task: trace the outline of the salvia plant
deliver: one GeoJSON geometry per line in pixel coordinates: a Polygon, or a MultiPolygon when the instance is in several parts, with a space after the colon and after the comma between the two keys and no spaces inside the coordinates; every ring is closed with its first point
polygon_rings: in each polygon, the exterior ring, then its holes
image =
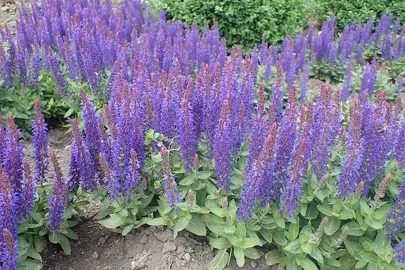
{"type": "Polygon", "coordinates": [[[47,128],[39,100],[35,102],[32,135],[34,147],[34,171],[24,159],[24,143],[21,132],[10,115],[0,127],[0,203],[0,266],[5,269],[39,269],[41,265],[40,253],[48,241],[61,246],[65,254],[71,254],[69,239],[78,239],[72,228],[78,224],[79,206],[88,203],[80,198],[91,196],[104,204],[96,216],[101,225],[125,235],[144,224],[170,227],[176,235],[184,230],[206,238],[217,253],[208,268],[222,270],[233,256],[240,267],[244,266],[246,258],[257,259],[264,255],[267,265],[279,264],[288,269],[401,269],[405,264],[404,242],[405,186],[403,179],[405,160],[405,125],[400,96],[402,77],[390,78],[379,71],[382,62],[400,61],[404,51],[403,32],[398,22],[392,27],[392,15],[384,15],[374,32],[372,18],[366,25],[354,24],[337,36],[335,17],[324,23],[318,33],[312,26],[307,33],[298,35],[296,40],[286,36],[280,47],[269,45],[263,40],[260,46],[243,55],[241,48],[234,48],[228,53],[225,41],[220,39],[217,25],[199,32],[197,25],[188,26],[166,20],[164,12],[155,20],[139,1],[126,1],[116,9],[110,1],[45,0],[40,5],[34,1],[30,9],[22,7],[16,27],[15,40],[7,28],[1,29],[0,72],[5,88],[20,84],[41,89],[41,75],[50,77],[60,96],[81,101],[80,113],[66,112],[66,116],[79,115],[70,122],[72,134],[69,172],[62,172],[55,153],[49,153],[47,146],[47,128]],[[320,76],[320,72],[341,85],[335,91],[324,85],[316,96],[307,94],[310,76],[320,76]],[[102,99],[110,101],[100,107],[102,99]]]}

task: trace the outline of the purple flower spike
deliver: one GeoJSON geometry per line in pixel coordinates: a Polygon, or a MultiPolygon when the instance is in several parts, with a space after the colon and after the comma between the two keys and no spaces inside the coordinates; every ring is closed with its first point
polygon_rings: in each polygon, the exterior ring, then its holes
{"type": "Polygon", "coordinates": [[[29,215],[32,209],[34,202],[36,198],[36,190],[35,183],[33,179],[29,163],[25,162],[24,165],[24,187],[21,196],[21,197],[20,218],[27,218],[29,215]]]}
{"type": "Polygon", "coordinates": [[[402,242],[398,244],[394,247],[394,258],[397,262],[401,263],[405,263],[405,242],[402,242]]]}
{"type": "Polygon", "coordinates": [[[227,99],[223,103],[220,118],[216,130],[214,145],[214,152],[215,164],[217,179],[217,183],[218,187],[224,189],[225,191],[229,191],[229,188],[232,174],[231,161],[232,144],[231,127],[231,112],[230,105],[227,99]]]}
{"type": "Polygon", "coordinates": [[[35,119],[33,120],[32,127],[33,138],[34,150],[35,174],[34,173],[35,182],[38,183],[43,181],[47,181],[46,179],[46,175],[48,171],[48,130],[44,120],[41,113],[41,104],[39,100],[35,100],[35,119]]]}
{"type": "Polygon", "coordinates": [[[68,196],[68,187],[66,182],[61,171],[59,163],[55,154],[51,153],[50,157],[53,165],[55,174],[54,177],[53,190],[52,194],[50,198],[49,215],[49,226],[50,230],[55,231],[60,230],[61,226],[64,221],[63,215],[69,199],[68,196]]]}
{"type": "Polygon", "coordinates": [[[263,149],[260,154],[258,158],[251,167],[247,167],[246,174],[246,180],[243,187],[242,193],[242,197],[238,211],[238,216],[240,220],[248,221],[252,216],[252,210],[257,200],[261,195],[261,190],[271,189],[271,183],[265,182],[271,175],[271,163],[273,159],[275,143],[276,139],[277,127],[275,122],[272,126],[264,145],[263,149]]]}
{"type": "Polygon", "coordinates": [[[348,145],[348,149],[349,153],[344,160],[344,164],[338,183],[337,188],[339,196],[343,197],[347,197],[353,193],[358,183],[359,173],[360,167],[362,160],[361,152],[362,154],[363,144],[361,138],[361,125],[362,121],[361,116],[361,103],[358,98],[354,98],[350,106],[350,115],[351,119],[349,131],[348,145]]]}
{"type": "Polygon", "coordinates": [[[300,195],[302,183],[303,183],[303,178],[306,173],[307,169],[305,166],[306,162],[305,161],[306,139],[307,138],[303,138],[299,145],[293,162],[292,169],[289,179],[286,186],[286,190],[283,194],[281,199],[282,203],[280,207],[280,211],[284,211],[288,217],[292,216],[297,206],[297,201],[300,195]]]}
{"type": "Polygon", "coordinates": [[[90,156],[90,164],[88,164],[89,169],[91,169],[91,175],[96,175],[100,171],[98,159],[98,154],[101,144],[100,140],[101,136],[99,126],[94,108],[92,103],[82,89],[80,89],[80,94],[82,101],[83,115],[85,134],[85,143],[88,149],[90,156]]]}
{"type": "Polygon", "coordinates": [[[23,168],[23,154],[24,144],[22,140],[20,140],[21,134],[16,125],[12,117],[9,114],[7,117],[8,128],[6,133],[5,142],[6,147],[5,152],[5,156],[3,165],[4,169],[15,192],[19,192],[22,190],[23,168]]]}

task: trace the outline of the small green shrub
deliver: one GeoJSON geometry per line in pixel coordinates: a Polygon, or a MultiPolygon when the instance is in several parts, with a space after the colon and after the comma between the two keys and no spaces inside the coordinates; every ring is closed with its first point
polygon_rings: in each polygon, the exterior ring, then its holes
{"type": "Polygon", "coordinates": [[[213,21],[218,21],[220,35],[226,39],[228,46],[240,45],[245,48],[250,48],[260,43],[263,34],[267,42],[274,44],[278,43],[287,35],[294,35],[300,31],[307,25],[308,14],[309,8],[312,1],[300,0],[273,0],[269,1],[257,0],[227,0],[221,1],[209,0],[205,1],[201,0],[157,0],[150,3],[153,9],[157,11],[161,9],[165,10],[168,18],[174,21],[180,21],[188,24],[197,23],[200,27],[205,24],[212,25],[213,21]]]}

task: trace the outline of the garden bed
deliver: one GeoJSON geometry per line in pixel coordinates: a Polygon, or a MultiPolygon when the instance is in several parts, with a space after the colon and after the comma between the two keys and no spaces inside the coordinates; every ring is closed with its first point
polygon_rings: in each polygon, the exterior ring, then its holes
{"type": "MultiPolygon", "coordinates": [[[[196,269],[205,269],[215,255],[204,238],[197,238],[187,233],[174,238],[172,230],[162,227],[153,227],[145,226],[135,230],[128,235],[124,237],[101,226],[98,221],[93,219],[100,206],[95,201],[84,207],[85,219],[76,229],[80,240],[72,242],[72,254],[68,256],[64,254],[59,245],[49,244],[47,250],[43,252],[44,270],[79,270],[84,269],[93,270],[108,270],[131,269],[159,270],[174,269],[179,270],[196,269]]],[[[62,128],[54,127],[49,130],[49,150],[57,154],[63,173],[67,175],[69,167],[71,134],[67,134],[62,128]]],[[[259,261],[247,261],[244,269],[269,269],[263,258],[259,261]]],[[[27,141],[25,154],[29,162],[33,163],[34,156],[32,143],[27,141]]],[[[238,269],[237,264],[233,261],[226,269],[238,269]]],[[[276,266],[270,269],[283,269],[276,266]]]]}

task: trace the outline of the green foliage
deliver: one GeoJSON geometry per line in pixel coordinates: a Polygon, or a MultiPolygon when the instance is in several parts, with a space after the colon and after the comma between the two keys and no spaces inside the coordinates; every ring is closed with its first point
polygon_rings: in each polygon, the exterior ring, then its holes
{"type": "Polygon", "coordinates": [[[342,1],[334,0],[316,0],[316,5],[315,16],[318,22],[321,23],[326,19],[327,19],[333,14],[335,14],[337,18],[337,25],[339,30],[341,30],[347,25],[351,25],[353,21],[365,23],[370,18],[379,18],[383,14],[393,13],[395,19],[399,19],[403,21],[405,17],[405,2],[401,0],[340,0],[342,1]]]}
{"type": "Polygon", "coordinates": [[[405,57],[402,57],[396,60],[384,63],[384,67],[393,80],[396,80],[398,77],[403,76],[401,77],[405,76],[405,57]]]}
{"type": "Polygon", "coordinates": [[[342,82],[343,82],[344,78],[345,69],[344,65],[339,65],[337,62],[334,66],[330,66],[329,62],[323,61],[315,61],[311,63],[310,75],[311,77],[319,79],[326,82],[336,84],[342,82]]]}
{"type": "Polygon", "coordinates": [[[166,10],[167,18],[176,21],[180,21],[190,25],[195,22],[201,27],[205,24],[212,25],[213,21],[217,21],[219,25],[219,30],[221,37],[225,38],[228,46],[240,45],[247,49],[251,48],[255,45],[259,44],[263,34],[267,42],[274,44],[278,43],[288,34],[293,36],[307,25],[308,14],[312,1],[300,0],[273,0],[269,1],[253,0],[234,0],[218,1],[210,0],[206,1],[202,0],[157,0],[149,3],[156,12],[160,9],[166,10]]]}

